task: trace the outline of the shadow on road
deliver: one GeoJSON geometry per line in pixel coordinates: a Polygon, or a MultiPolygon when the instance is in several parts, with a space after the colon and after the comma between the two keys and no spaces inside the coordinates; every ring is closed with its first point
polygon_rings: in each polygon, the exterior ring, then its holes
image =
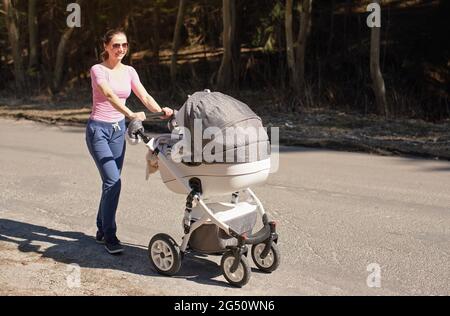
{"type": "MultiPolygon", "coordinates": [[[[61,231],[26,223],[5,219],[0,219],[0,241],[17,244],[18,250],[24,253],[34,253],[61,263],[70,264],[77,264],[81,267],[95,269],[110,269],[150,277],[165,277],[158,274],[153,269],[148,258],[148,249],[140,246],[124,243],[124,254],[117,256],[109,255],[102,245],[97,244],[94,237],[86,235],[80,232],[61,231]]],[[[229,287],[227,282],[212,279],[222,274],[220,268],[216,263],[201,257],[190,255],[186,255],[183,261],[181,269],[175,278],[181,278],[203,284],[229,287]]]]}

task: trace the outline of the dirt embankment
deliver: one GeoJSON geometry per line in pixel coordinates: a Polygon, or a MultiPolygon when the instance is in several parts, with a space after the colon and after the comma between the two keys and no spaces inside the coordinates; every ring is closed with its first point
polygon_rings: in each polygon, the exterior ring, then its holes
{"type": "MultiPolygon", "coordinates": [[[[301,113],[272,115],[261,114],[266,127],[279,127],[280,144],[285,145],[293,145],[375,153],[385,155],[409,155],[450,160],[450,120],[436,124],[425,122],[421,120],[403,119],[385,119],[375,116],[366,116],[327,110],[306,110],[301,113]]],[[[86,123],[90,113],[90,107],[81,107],[69,104],[55,105],[20,104],[8,101],[0,100],[0,117],[7,117],[17,119],[27,119],[52,124],[71,124],[82,125],[86,123]]],[[[149,131],[162,132],[166,130],[165,124],[157,120],[147,122],[146,127],[149,131]]]]}

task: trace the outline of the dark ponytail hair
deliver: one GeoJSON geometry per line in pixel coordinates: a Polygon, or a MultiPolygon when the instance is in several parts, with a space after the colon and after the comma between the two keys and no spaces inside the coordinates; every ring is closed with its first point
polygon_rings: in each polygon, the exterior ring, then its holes
{"type": "MultiPolygon", "coordinates": [[[[122,34],[126,36],[126,34],[124,30],[120,28],[116,29],[112,29],[108,31],[107,32],[102,38],[102,41],[104,45],[108,45],[111,41],[114,36],[120,34],[122,34]]],[[[105,61],[109,59],[109,55],[107,51],[105,49],[100,55],[102,60],[105,61]]]]}

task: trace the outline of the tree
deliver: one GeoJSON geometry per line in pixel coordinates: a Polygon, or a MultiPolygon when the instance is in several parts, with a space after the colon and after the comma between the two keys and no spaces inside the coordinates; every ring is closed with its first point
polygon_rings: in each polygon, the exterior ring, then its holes
{"type": "Polygon", "coordinates": [[[240,7],[237,2],[239,0],[233,0],[231,3],[231,44],[232,54],[233,80],[233,84],[234,88],[237,88],[239,83],[240,67],[240,50],[241,52],[240,37],[238,31],[239,27],[238,16],[239,18],[238,10],[240,13],[240,7]]]}
{"type": "Polygon", "coordinates": [[[299,5],[300,17],[300,28],[296,45],[296,57],[298,68],[298,84],[301,90],[303,89],[305,81],[305,56],[307,40],[310,32],[311,26],[311,20],[312,0],[301,0],[301,4],[299,5]]]}
{"type": "Polygon", "coordinates": [[[237,50],[236,33],[236,24],[237,16],[235,0],[223,0],[223,40],[223,48],[224,50],[221,65],[218,72],[217,88],[227,90],[233,85],[238,83],[235,81],[239,79],[238,62],[233,52],[237,50]]]}
{"type": "Polygon", "coordinates": [[[294,44],[293,37],[294,39],[293,30],[293,0],[286,0],[285,17],[286,46],[288,69],[290,80],[290,86],[298,96],[303,91],[305,80],[305,56],[307,40],[311,26],[311,18],[312,0],[302,0],[298,7],[300,14],[300,25],[297,40],[294,44]]]}
{"type": "Polygon", "coordinates": [[[29,72],[33,72],[38,68],[39,60],[38,53],[39,49],[38,40],[38,20],[36,12],[36,8],[37,0],[28,0],[28,18],[29,40],[29,61],[28,66],[29,72]]]}
{"type": "Polygon", "coordinates": [[[161,40],[160,39],[160,29],[161,25],[160,21],[161,17],[161,12],[160,5],[159,1],[154,1],[154,3],[152,15],[153,26],[152,37],[152,48],[153,54],[152,54],[154,62],[157,66],[159,64],[160,44],[161,40]]]}
{"type": "Polygon", "coordinates": [[[12,56],[14,63],[14,71],[16,87],[20,92],[25,86],[25,78],[23,65],[23,61],[20,46],[20,42],[19,31],[17,25],[17,14],[15,9],[11,0],[3,0],[3,6],[5,13],[5,18],[6,26],[8,33],[8,38],[11,46],[12,56]]]}
{"type": "Polygon", "coordinates": [[[186,8],[186,0],[180,0],[179,5],[176,24],[175,27],[172,46],[173,48],[173,52],[171,58],[171,63],[170,72],[172,84],[175,85],[176,81],[177,67],[178,52],[181,42],[181,30],[184,23],[184,19],[186,8]]]}
{"type": "MultiPolygon", "coordinates": [[[[63,73],[64,65],[66,54],[67,43],[68,43],[75,29],[76,28],[67,28],[61,36],[57,49],[56,59],[53,76],[52,87],[53,92],[58,92],[61,88],[63,73]]],[[[79,5],[81,4],[82,0],[78,0],[75,2],[79,5]]]]}
{"type": "MultiPolygon", "coordinates": [[[[377,112],[386,116],[390,115],[389,114],[386,99],[385,83],[380,69],[380,33],[381,25],[379,26],[373,25],[371,29],[370,61],[370,70],[372,82],[372,87],[375,95],[377,108],[377,112]]],[[[379,4],[379,0],[375,0],[374,3],[379,4]]]]}
{"type": "Polygon", "coordinates": [[[330,4],[331,9],[329,10],[331,11],[330,18],[330,28],[328,41],[327,50],[327,55],[330,55],[334,36],[334,18],[335,4],[335,0],[332,0],[330,4]]]}
{"type": "Polygon", "coordinates": [[[74,28],[68,28],[62,35],[59,42],[57,50],[56,59],[53,76],[52,87],[53,92],[58,92],[60,89],[62,81],[63,71],[65,58],[66,48],[68,42],[71,36],[74,31],[74,28]]]}
{"type": "Polygon", "coordinates": [[[285,17],[285,23],[286,43],[287,65],[288,63],[289,80],[291,88],[298,94],[299,92],[299,85],[297,68],[296,63],[296,58],[294,49],[293,32],[293,16],[292,12],[293,8],[293,0],[286,0],[285,17]]]}

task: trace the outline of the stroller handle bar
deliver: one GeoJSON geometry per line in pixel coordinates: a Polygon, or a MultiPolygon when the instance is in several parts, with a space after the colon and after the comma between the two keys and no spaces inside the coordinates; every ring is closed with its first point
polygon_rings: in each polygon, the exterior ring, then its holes
{"type": "Polygon", "coordinates": [[[161,117],[165,116],[165,112],[154,112],[148,113],[149,112],[145,113],[147,118],[148,119],[152,119],[161,117]]]}

